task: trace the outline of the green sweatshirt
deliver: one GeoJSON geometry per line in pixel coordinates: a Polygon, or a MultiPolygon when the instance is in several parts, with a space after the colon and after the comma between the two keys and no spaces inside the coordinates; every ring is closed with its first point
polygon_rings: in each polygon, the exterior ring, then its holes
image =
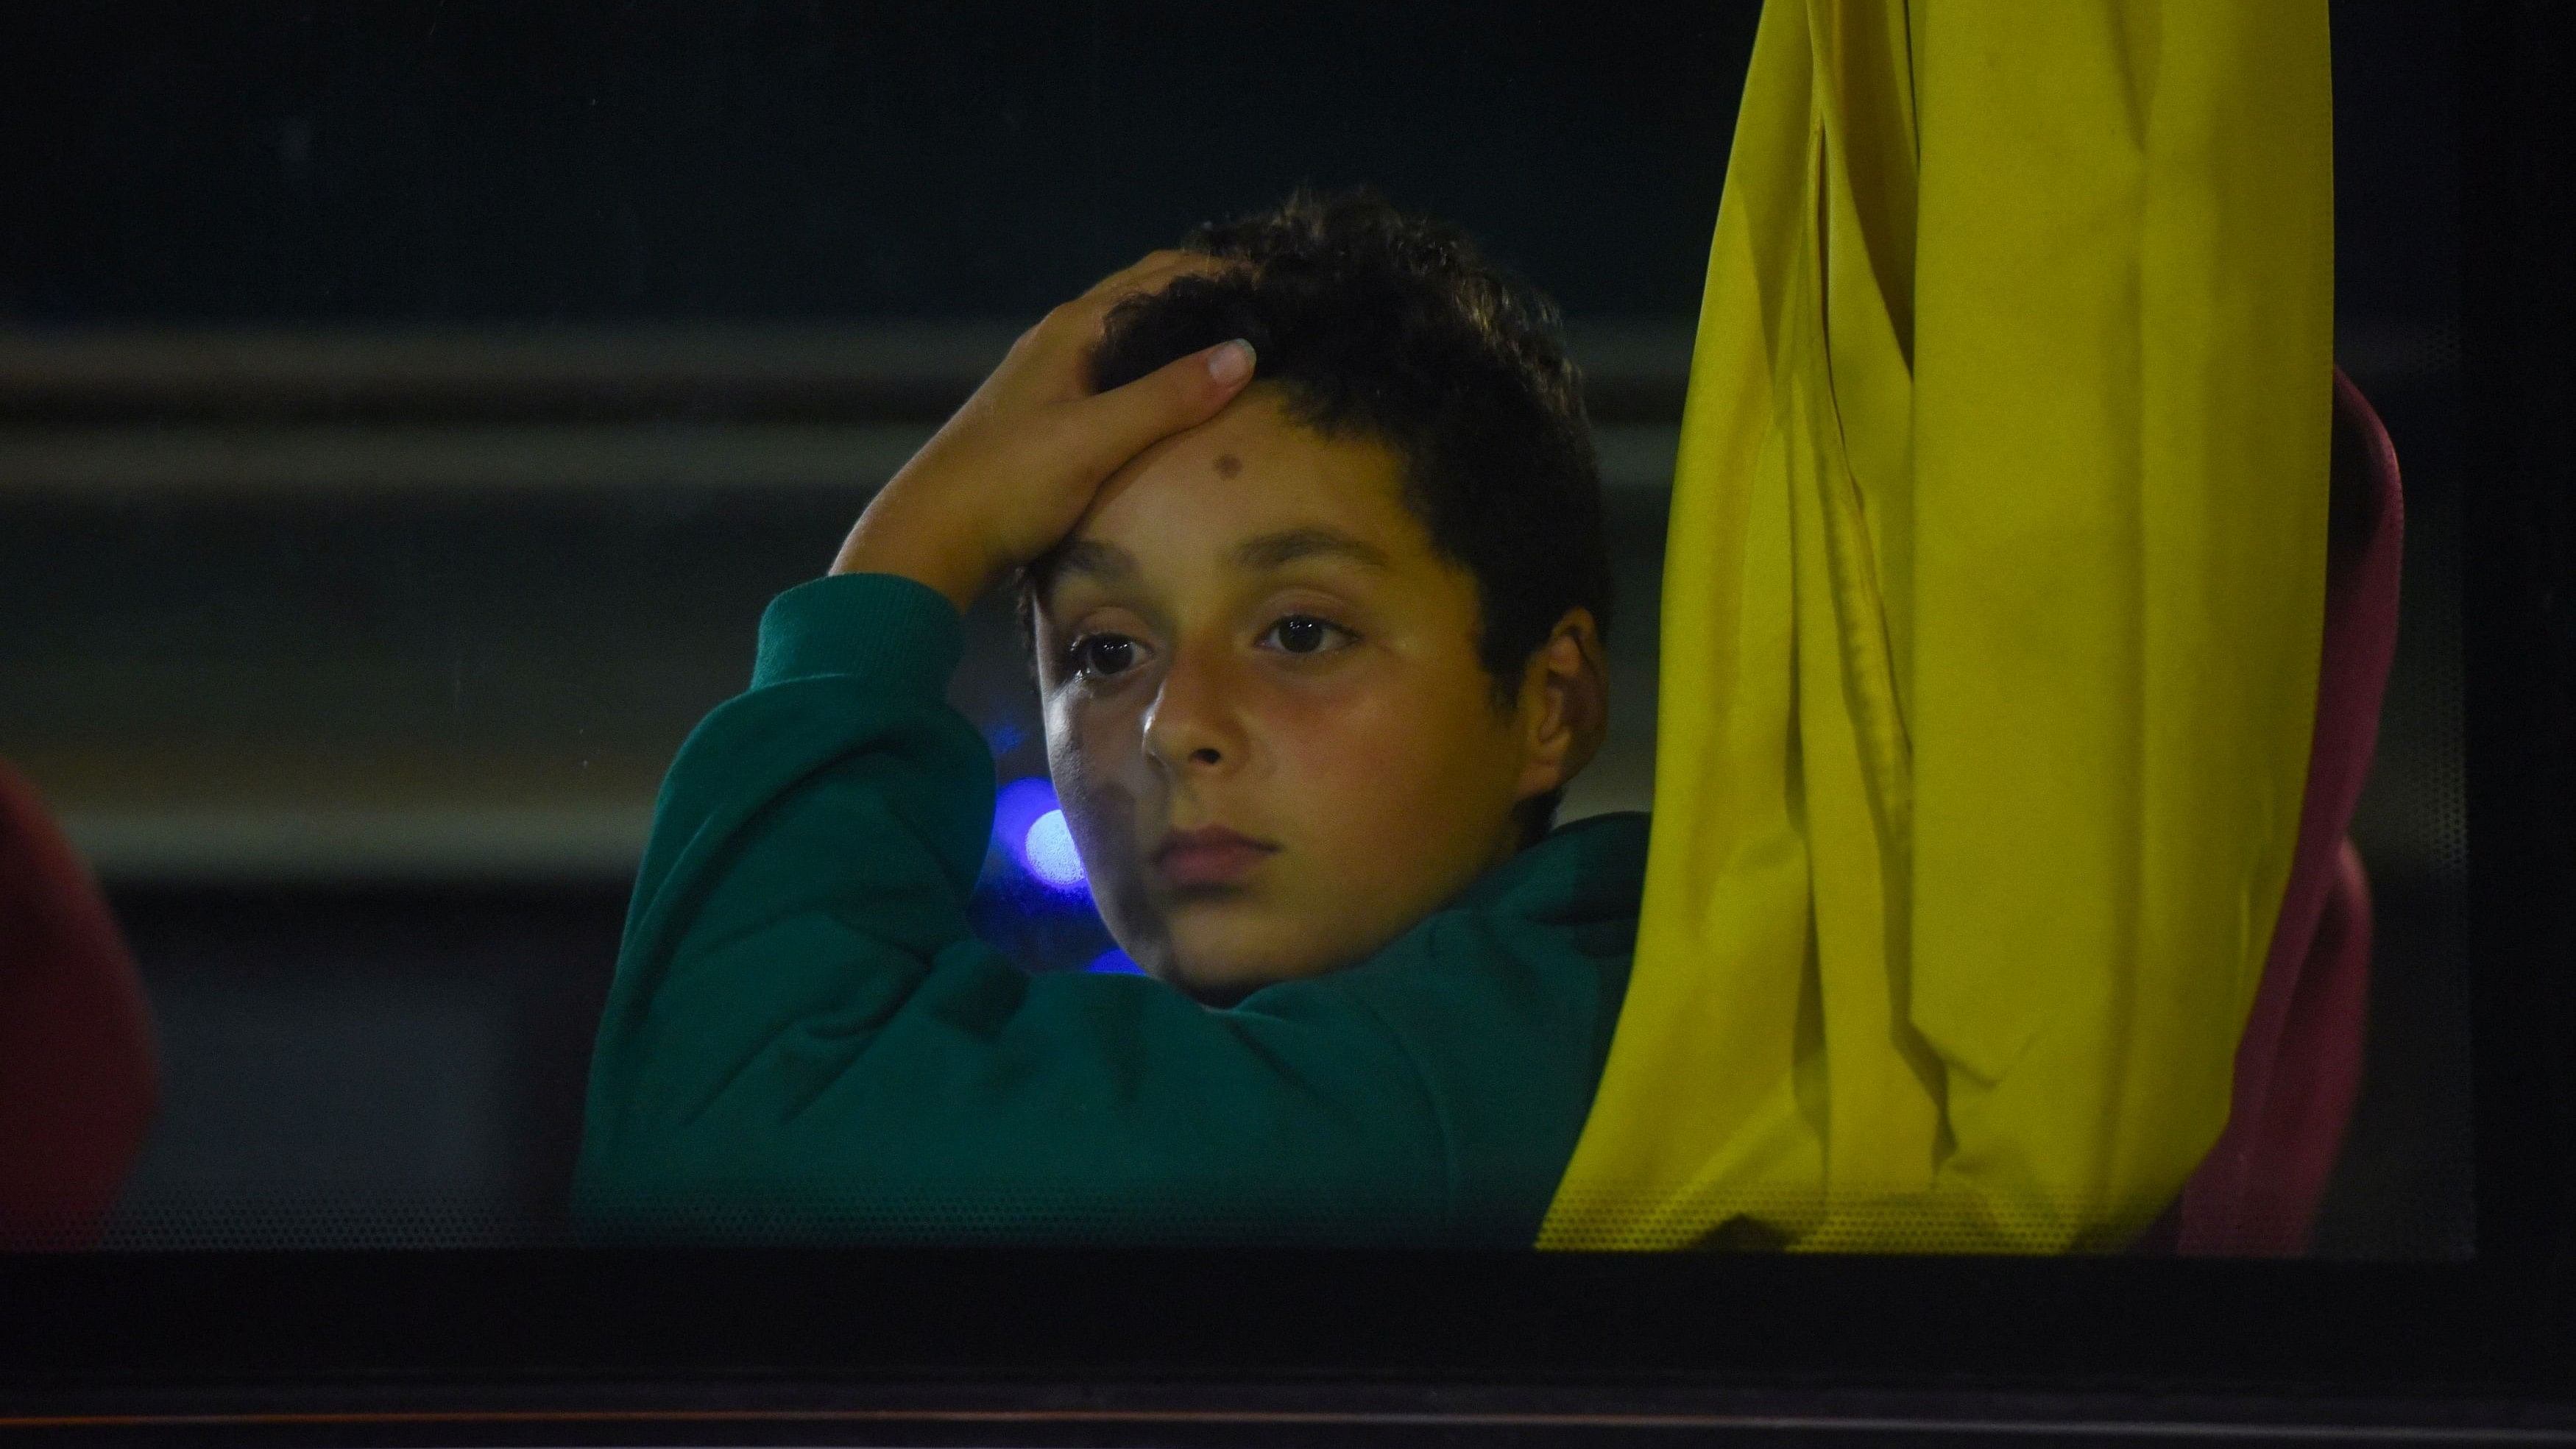
{"type": "Polygon", "coordinates": [[[1270,986],[1219,1010],[1142,976],[1026,973],[972,934],[965,911],[991,832],[995,772],[981,736],[943,700],[963,643],[957,611],[935,591],[898,576],[854,573],[788,590],[765,613],[751,689],[713,711],[684,744],[662,788],[593,1062],[575,1209],[589,1233],[739,1241],[1164,1242],[1530,1246],[1576,1142],[1609,1045],[1633,949],[1647,832],[1644,815],[1602,816],[1562,828],[1490,873],[1366,962],[1322,977],[1270,986]]]}

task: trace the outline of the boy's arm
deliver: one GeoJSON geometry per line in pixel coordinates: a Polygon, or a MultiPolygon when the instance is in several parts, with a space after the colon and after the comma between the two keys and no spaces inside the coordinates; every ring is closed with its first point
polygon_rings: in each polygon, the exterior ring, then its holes
{"type": "Polygon", "coordinates": [[[983,857],[992,803],[991,765],[979,736],[940,697],[961,646],[956,611],[915,581],[871,573],[825,579],[791,590],[765,618],[752,690],[720,707],[695,732],[672,767],[658,811],[596,1057],[580,1196],[593,1229],[767,1238],[1193,1238],[1266,1241],[1490,1241],[1525,1246],[1577,1126],[1589,1065],[1517,1063],[1534,1101],[1456,1104],[1454,1073],[1429,1072],[1385,1014],[1455,1013],[1455,1028],[1506,1052],[1562,1008],[1541,972],[1519,982],[1509,961],[1478,963],[1478,980],[1442,966],[1428,940],[1411,959],[1267,991],[1235,1011],[1209,1011],[1170,987],[1139,977],[1029,976],[971,935],[962,905],[983,857]],[[1516,1119],[1535,1152],[1476,1150],[1463,1160],[1537,1164],[1526,1182],[1493,1181],[1491,1168],[1462,1167],[1451,1118],[1516,1119]],[[1478,1215],[1456,1217],[1462,1183],[1478,1215]]]}

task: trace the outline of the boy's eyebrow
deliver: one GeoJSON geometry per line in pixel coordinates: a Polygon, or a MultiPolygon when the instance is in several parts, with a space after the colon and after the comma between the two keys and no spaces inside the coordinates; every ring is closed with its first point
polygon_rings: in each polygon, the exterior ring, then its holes
{"type": "MultiPolygon", "coordinates": [[[[1393,564],[1387,552],[1355,536],[1319,525],[1262,534],[1238,543],[1228,554],[1232,566],[1247,571],[1269,571],[1309,557],[1335,557],[1372,569],[1387,569],[1393,564]]],[[[1102,540],[1085,538],[1066,541],[1046,556],[1034,570],[1041,594],[1051,595],[1057,583],[1069,575],[1082,575],[1108,585],[1132,579],[1140,572],[1135,557],[1125,549],[1102,540]]]]}
{"type": "Polygon", "coordinates": [[[1238,568],[1255,571],[1274,569],[1312,556],[1334,556],[1375,570],[1391,567],[1391,560],[1383,550],[1359,538],[1325,527],[1306,527],[1257,536],[1240,543],[1231,551],[1231,562],[1238,568]]]}
{"type": "Polygon", "coordinates": [[[1063,543],[1044,561],[1043,582],[1048,587],[1066,574],[1081,574],[1105,581],[1115,581],[1131,577],[1138,572],[1134,556],[1119,546],[1095,539],[1077,539],[1063,543]]]}

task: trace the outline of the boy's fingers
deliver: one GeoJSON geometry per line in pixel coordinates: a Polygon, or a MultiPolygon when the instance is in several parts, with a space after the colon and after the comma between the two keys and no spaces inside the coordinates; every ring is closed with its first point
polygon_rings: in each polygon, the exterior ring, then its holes
{"type": "Polygon", "coordinates": [[[1089,289],[1085,295],[1114,301],[1136,291],[1146,290],[1177,275],[1221,270],[1232,264],[1208,255],[1175,249],[1162,249],[1148,254],[1137,262],[1106,277],[1089,289]]]}
{"type": "Polygon", "coordinates": [[[1110,311],[1132,296],[1157,292],[1183,276],[1218,274],[1241,264],[1191,252],[1162,251],[1102,280],[1076,300],[1072,307],[1081,313],[1087,329],[1096,330],[1110,311]]]}
{"type": "Polygon", "coordinates": [[[1100,281],[1084,293],[1054,308],[1019,340],[1022,346],[1062,358],[1097,344],[1109,313],[1121,302],[1133,296],[1155,292],[1181,276],[1213,274],[1239,264],[1188,252],[1163,250],[1100,281]]]}
{"type": "Polygon", "coordinates": [[[1257,360],[1249,343],[1237,339],[1181,358],[1143,377],[1077,404],[1084,436],[1075,448],[1098,476],[1104,477],[1159,440],[1210,419],[1251,380],[1257,360]]]}

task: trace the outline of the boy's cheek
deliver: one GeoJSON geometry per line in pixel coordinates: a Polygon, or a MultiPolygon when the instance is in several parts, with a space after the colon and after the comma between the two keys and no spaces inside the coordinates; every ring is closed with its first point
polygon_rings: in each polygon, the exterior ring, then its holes
{"type": "Polygon", "coordinates": [[[1141,758],[1141,732],[1131,712],[1094,700],[1051,705],[1045,718],[1050,776],[1071,817],[1078,808],[1084,815],[1101,815],[1114,804],[1124,804],[1132,817],[1141,758]]]}
{"type": "Polygon", "coordinates": [[[1115,783],[1080,780],[1075,783],[1058,783],[1058,794],[1082,860],[1095,905],[1120,941],[1134,953],[1145,935],[1159,936],[1137,833],[1138,805],[1133,791],[1115,783]]]}
{"type": "Polygon", "coordinates": [[[1449,777],[1458,771],[1460,748],[1473,745],[1460,731],[1444,728],[1441,714],[1430,701],[1397,698],[1341,702],[1343,707],[1307,711],[1270,732],[1288,768],[1281,772],[1294,809],[1315,828],[1346,836],[1383,838],[1390,829],[1407,838],[1437,826],[1441,817],[1425,817],[1425,807],[1454,807],[1449,777]]]}
{"type": "Polygon", "coordinates": [[[1097,908],[1123,946],[1142,962],[1158,948],[1169,948],[1172,923],[1163,919],[1146,857],[1158,840],[1144,837],[1160,830],[1169,808],[1159,775],[1144,761],[1137,739],[1096,718],[1083,722],[1091,729],[1050,750],[1050,768],[1097,908]]]}
{"type": "Polygon", "coordinates": [[[1304,752],[1280,778],[1288,798],[1279,802],[1293,853],[1280,884],[1288,897],[1275,903],[1307,917],[1313,927],[1365,929],[1380,916],[1399,909],[1419,895],[1414,877],[1441,870],[1441,825],[1427,813],[1439,802],[1423,789],[1423,763],[1381,742],[1355,738],[1342,747],[1304,752]]]}
{"type": "Polygon", "coordinates": [[[1094,755],[1078,751],[1051,752],[1050,769],[1058,796],[1088,873],[1096,880],[1131,872],[1138,855],[1139,796],[1132,784],[1094,755]]]}
{"type": "Polygon", "coordinates": [[[1353,927],[1408,924],[1413,915],[1430,910],[1490,864],[1496,841],[1509,817],[1511,780],[1503,773],[1512,762],[1493,744],[1488,721],[1439,711],[1439,701],[1416,701],[1413,727],[1315,740],[1313,750],[1300,750],[1293,771],[1300,784],[1296,813],[1303,838],[1302,893],[1317,911],[1353,915],[1353,927]]]}

